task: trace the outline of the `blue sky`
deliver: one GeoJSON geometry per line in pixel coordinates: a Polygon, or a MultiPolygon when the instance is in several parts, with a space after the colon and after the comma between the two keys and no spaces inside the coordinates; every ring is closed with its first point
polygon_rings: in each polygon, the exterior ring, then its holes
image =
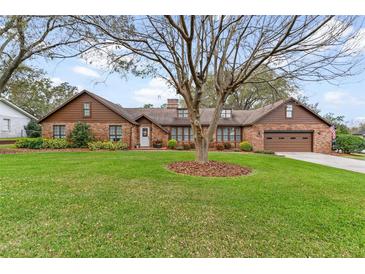
{"type": "MultiPolygon", "coordinates": [[[[71,58],[73,59],[46,61],[39,60],[32,63],[36,66],[42,68],[48,73],[49,77],[53,79],[55,83],[66,81],[80,89],[87,89],[125,107],[138,107],[142,106],[146,103],[151,103],[155,106],[159,106],[167,101],[165,99],[176,97],[175,92],[167,87],[162,80],[147,78],[148,79],[137,78],[132,75],[127,75],[127,77],[122,77],[117,74],[108,75],[97,66],[88,64],[82,58],[71,58]]],[[[365,71],[360,74],[346,79],[342,79],[340,84],[334,85],[322,82],[301,83],[301,92],[308,96],[312,103],[319,102],[319,108],[322,110],[321,115],[331,111],[337,115],[345,115],[347,121],[351,124],[353,124],[361,120],[365,121],[365,71]]]]}

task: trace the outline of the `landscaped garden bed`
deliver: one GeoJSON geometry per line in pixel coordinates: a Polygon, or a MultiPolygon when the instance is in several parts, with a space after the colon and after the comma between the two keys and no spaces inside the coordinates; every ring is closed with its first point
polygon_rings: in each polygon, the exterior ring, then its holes
{"type": "Polygon", "coordinates": [[[208,177],[230,177],[247,175],[252,172],[250,169],[236,164],[225,163],[216,161],[209,161],[205,163],[201,163],[194,161],[183,161],[179,162],[175,162],[168,165],[169,169],[177,173],[188,175],[208,177]]]}

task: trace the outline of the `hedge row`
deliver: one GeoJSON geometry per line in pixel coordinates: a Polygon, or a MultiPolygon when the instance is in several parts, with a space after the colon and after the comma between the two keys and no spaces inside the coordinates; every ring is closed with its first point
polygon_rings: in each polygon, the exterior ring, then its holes
{"type": "MultiPolygon", "coordinates": [[[[80,147],[80,145],[76,145],[73,143],[67,141],[67,139],[56,139],[34,138],[26,138],[17,140],[15,144],[17,148],[41,149],[60,149],[73,148],[80,147]]],[[[101,141],[91,142],[87,143],[87,147],[91,150],[102,150],[100,149],[109,150],[124,150],[128,148],[127,144],[121,142],[101,141]]]]}
{"type": "Polygon", "coordinates": [[[41,149],[47,149],[45,148],[54,149],[62,149],[71,147],[70,143],[68,143],[66,139],[55,139],[35,138],[23,138],[25,139],[21,139],[17,140],[15,144],[17,148],[41,149]]]}
{"type": "MultiPolygon", "coordinates": [[[[186,144],[178,145],[178,142],[174,139],[170,139],[167,144],[167,147],[170,149],[183,150],[195,149],[195,143],[190,143],[186,144]]],[[[252,146],[249,142],[245,141],[244,141],[239,144],[239,146],[240,150],[245,151],[252,151],[253,147],[252,146]]],[[[231,143],[229,142],[225,142],[223,143],[219,143],[215,145],[215,148],[218,150],[231,149],[232,147],[231,143]]]]}

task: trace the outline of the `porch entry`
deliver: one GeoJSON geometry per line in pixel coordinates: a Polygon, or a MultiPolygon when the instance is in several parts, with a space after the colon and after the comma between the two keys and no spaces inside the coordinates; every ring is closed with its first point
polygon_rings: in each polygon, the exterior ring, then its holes
{"type": "Polygon", "coordinates": [[[147,127],[142,127],[144,126],[140,127],[140,146],[143,147],[149,147],[150,145],[150,128],[146,126],[147,127]]]}

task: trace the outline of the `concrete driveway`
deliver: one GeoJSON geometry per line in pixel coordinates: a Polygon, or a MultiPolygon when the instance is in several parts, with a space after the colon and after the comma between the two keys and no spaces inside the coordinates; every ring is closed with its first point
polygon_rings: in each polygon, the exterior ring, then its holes
{"type": "Polygon", "coordinates": [[[365,173],[365,161],[329,155],[325,154],[306,152],[276,152],[277,155],[281,155],[290,158],[298,160],[320,164],[328,166],[348,170],[363,173],[365,173]]]}

